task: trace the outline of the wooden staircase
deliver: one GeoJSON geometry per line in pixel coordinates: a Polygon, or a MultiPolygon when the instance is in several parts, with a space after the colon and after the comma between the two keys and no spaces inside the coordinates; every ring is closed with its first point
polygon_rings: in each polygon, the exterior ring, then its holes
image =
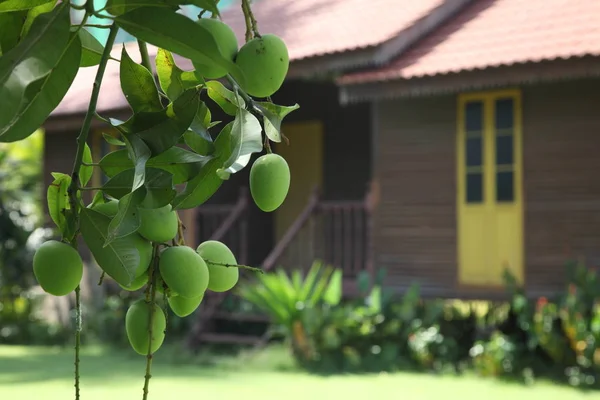
{"type": "MultiPolygon", "coordinates": [[[[368,193],[364,200],[354,201],[322,201],[319,192],[315,187],[304,209],[262,263],[261,268],[266,272],[283,265],[288,269],[307,270],[316,259],[344,270],[344,291],[349,294],[354,291],[353,283],[358,273],[364,270],[372,272],[371,255],[371,215],[373,207],[372,196],[368,193]]],[[[221,293],[208,292],[199,310],[195,315],[195,320],[187,338],[187,346],[193,349],[204,343],[259,345],[267,342],[269,338],[269,331],[260,336],[216,333],[215,324],[218,320],[245,322],[268,322],[268,317],[258,314],[223,312],[219,307],[228,296],[234,296],[231,292],[221,293]]],[[[234,206],[220,206],[228,214],[215,229],[209,239],[224,241],[229,245],[237,256],[240,264],[246,264],[248,249],[246,213],[249,205],[249,199],[246,190],[234,206]]],[[[219,211],[219,206],[212,206],[199,212],[208,215],[219,211]]],[[[242,269],[241,276],[248,276],[248,271],[242,269]]]]}

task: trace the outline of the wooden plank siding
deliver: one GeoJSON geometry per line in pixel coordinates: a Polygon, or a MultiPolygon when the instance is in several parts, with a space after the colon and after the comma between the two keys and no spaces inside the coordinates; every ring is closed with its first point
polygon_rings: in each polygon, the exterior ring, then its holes
{"type": "MultiPolygon", "coordinates": [[[[424,294],[446,296],[485,296],[490,294],[489,289],[461,290],[457,284],[456,179],[456,95],[438,96],[382,101],[374,105],[375,131],[374,176],[379,188],[379,201],[374,214],[374,268],[387,267],[390,286],[402,290],[415,281],[421,283],[424,294]]],[[[596,175],[600,168],[600,79],[589,79],[578,81],[522,86],[525,248],[525,283],[530,294],[546,294],[560,288],[564,281],[564,264],[571,257],[586,257],[591,265],[600,265],[600,180],[596,175]]]]}

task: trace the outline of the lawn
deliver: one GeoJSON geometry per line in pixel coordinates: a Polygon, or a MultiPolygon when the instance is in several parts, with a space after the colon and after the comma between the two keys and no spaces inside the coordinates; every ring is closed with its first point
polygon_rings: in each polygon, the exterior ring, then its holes
{"type": "MultiPolygon", "coordinates": [[[[311,375],[295,369],[283,349],[275,348],[241,358],[224,357],[178,365],[174,363],[173,352],[161,349],[157,354],[150,389],[150,399],[241,399],[247,400],[292,399],[312,400],[355,399],[392,399],[427,400],[431,399],[490,400],[522,399],[533,400],[590,400],[600,398],[598,393],[585,393],[567,387],[541,383],[529,387],[473,377],[438,377],[430,375],[403,373],[324,377],[311,375]]],[[[71,350],[34,347],[16,347],[0,346],[0,399],[21,400],[67,400],[73,398],[73,364],[71,350]]],[[[81,387],[83,400],[125,400],[140,399],[143,382],[144,358],[136,355],[131,351],[107,351],[100,348],[88,348],[83,351],[81,368],[82,380],[81,387]]]]}

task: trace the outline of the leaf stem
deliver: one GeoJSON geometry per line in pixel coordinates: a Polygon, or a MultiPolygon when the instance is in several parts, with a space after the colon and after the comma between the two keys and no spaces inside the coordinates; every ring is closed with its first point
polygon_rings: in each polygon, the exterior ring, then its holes
{"type": "Polygon", "coordinates": [[[156,290],[156,277],[154,273],[157,268],[158,270],[159,250],[159,245],[155,243],[153,254],[153,262],[150,267],[148,272],[149,278],[148,284],[146,288],[145,299],[149,306],[148,331],[148,337],[149,341],[148,346],[148,350],[146,360],[146,368],[143,392],[143,400],[147,400],[149,391],[149,383],[151,376],[151,370],[153,358],[152,349],[152,343],[153,325],[156,290]]]}
{"type": "Polygon", "coordinates": [[[141,57],[142,65],[152,74],[152,70],[149,55],[147,46],[145,42],[139,39],[137,39],[137,41],[141,57]]]}
{"type": "Polygon", "coordinates": [[[206,259],[203,260],[207,263],[208,263],[229,268],[237,268],[244,269],[263,274],[265,272],[261,269],[256,267],[246,266],[248,265],[231,264],[216,262],[206,259]]]}
{"type": "Polygon", "coordinates": [[[77,198],[77,184],[79,176],[79,170],[82,164],[83,153],[91,125],[91,121],[95,113],[99,95],[102,80],[105,72],[108,59],[118,31],[118,26],[114,23],[111,27],[105,48],[100,61],[94,82],[88,110],[85,116],[79,136],[77,138],[77,150],[71,175],[71,182],[68,191],[71,207],[75,211],[76,220],[78,220],[77,198]]]}

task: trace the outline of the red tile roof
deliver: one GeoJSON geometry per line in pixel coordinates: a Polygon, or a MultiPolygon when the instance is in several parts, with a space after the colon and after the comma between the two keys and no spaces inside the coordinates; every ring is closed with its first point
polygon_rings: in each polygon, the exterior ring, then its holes
{"type": "MultiPolygon", "coordinates": [[[[433,10],[443,4],[446,0],[272,0],[263,0],[255,3],[252,7],[254,15],[258,23],[258,29],[261,34],[273,33],[282,37],[287,44],[291,60],[295,60],[322,55],[358,49],[378,45],[396,36],[419,19],[426,16],[433,10]]],[[[232,26],[241,44],[244,40],[245,24],[241,8],[237,5],[222,13],[222,19],[232,26]]]]}
{"type": "Polygon", "coordinates": [[[600,0],[478,0],[453,18],[418,42],[410,49],[386,66],[343,76],[337,82],[347,84],[398,79],[405,79],[513,64],[600,54],[600,0]]]}

